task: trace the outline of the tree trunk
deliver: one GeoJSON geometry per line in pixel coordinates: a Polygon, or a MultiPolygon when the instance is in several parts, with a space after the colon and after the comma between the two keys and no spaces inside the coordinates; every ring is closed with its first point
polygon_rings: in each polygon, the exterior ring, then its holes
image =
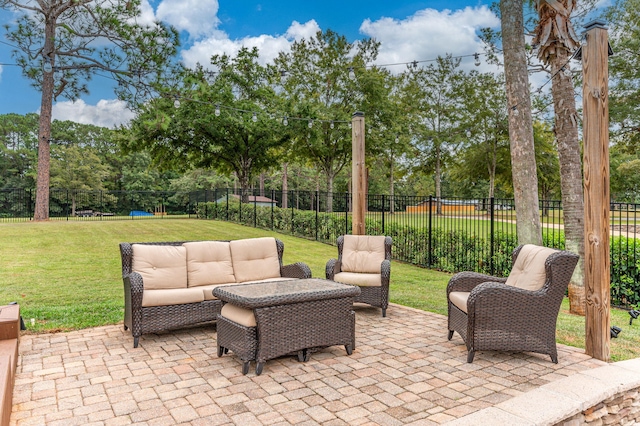
{"type": "Polygon", "coordinates": [[[333,194],[334,180],[335,176],[331,173],[327,173],[327,199],[326,212],[330,213],[333,212],[333,194]]]}
{"type": "Polygon", "coordinates": [[[519,0],[500,0],[501,22],[503,41],[507,100],[509,108],[509,129],[515,204],[516,208],[516,225],[519,244],[529,243],[538,245],[542,244],[540,223],[537,178],[528,76],[523,21],[523,2],[519,0]]]}
{"type": "Polygon", "coordinates": [[[584,261],[584,200],[581,163],[581,153],[578,130],[578,120],[572,79],[561,71],[563,66],[568,69],[569,54],[566,49],[556,48],[556,55],[551,58],[551,70],[554,77],[552,81],[552,91],[555,115],[555,132],[558,144],[558,151],[560,167],[562,200],[564,222],[565,244],[567,250],[579,254],[580,258],[569,285],[570,313],[585,316],[584,261]]]}
{"type": "MultiPolygon", "coordinates": [[[[49,219],[50,152],[50,143],[54,81],[54,72],[43,72],[41,104],[41,110],[39,120],[38,151],[36,197],[34,216],[34,221],[44,221],[49,219]]],[[[49,59],[52,66],[55,64],[54,47],[55,28],[56,23],[55,19],[49,19],[45,25],[45,43],[43,53],[45,60],[49,59]]]]}
{"type": "Polygon", "coordinates": [[[265,173],[261,173],[259,176],[259,194],[260,196],[264,196],[265,182],[265,173]]]}
{"type": "Polygon", "coordinates": [[[284,163],[283,165],[282,186],[282,201],[281,206],[284,210],[288,208],[288,163],[284,163]]]}

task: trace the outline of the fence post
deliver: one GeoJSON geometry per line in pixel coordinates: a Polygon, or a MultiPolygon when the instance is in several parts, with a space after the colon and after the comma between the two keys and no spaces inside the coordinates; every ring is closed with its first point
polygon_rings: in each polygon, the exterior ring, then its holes
{"type": "Polygon", "coordinates": [[[229,188],[226,188],[226,221],[229,221],[229,188]]]}
{"type": "Polygon", "coordinates": [[[495,198],[491,196],[490,201],[490,234],[490,275],[494,275],[495,271],[494,257],[495,251],[495,211],[494,206],[495,198]]]}
{"type": "Polygon", "coordinates": [[[257,227],[257,195],[255,195],[255,190],[254,192],[254,227],[257,227]]]}
{"type": "Polygon", "coordinates": [[[271,216],[271,225],[270,227],[272,231],[274,228],[274,214],[275,194],[275,190],[272,189],[271,192],[271,216]]]}
{"type": "Polygon", "coordinates": [[[69,191],[67,188],[66,193],[66,219],[68,222],[69,218],[69,191]]]}
{"type": "Polygon", "coordinates": [[[317,189],[316,193],[315,218],[315,239],[317,242],[318,238],[318,228],[319,208],[319,192],[317,189]]]}
{"type": "MultiPolygon", "coordinates": [[[[294,207],[292,202],[291,205],[291,233],[294,234],[294,207]]],[[[299,198],[299,191],[298,189],[297,194],[298,200],[299,198]]]]}
{"type": "Polygon", "coordinates": [[[432,267],[432,248],[433,244],[432,239],[432,214],[433,200],[433,196],[429,195],[428,207],[428,250],[427,263],[427,267],[432,267]]]}
{"type": "Polygon", "coordinates": [[[381,207],[382,215],[382,235],[386,235],[385,232],[385,195],[382,195],[382,209],[381,207]]]}

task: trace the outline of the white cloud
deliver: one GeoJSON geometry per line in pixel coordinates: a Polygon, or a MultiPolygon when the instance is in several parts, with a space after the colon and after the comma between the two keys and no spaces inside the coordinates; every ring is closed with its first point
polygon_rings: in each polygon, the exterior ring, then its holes
{"type": "Polygon", "coordinates": [[[254,37],[247,37],[235,40],[231,40],[225,32],[221,31],[216,31],[209,37],[203,40],[196,42],[191,48],[182,51],[182,56],[184,65],[191,68],[199,63],[205,67],[210,64],[211,57],[216,54],[227,54],[233,56],[242,47],[258,47],[260,54],[260,63],[265,64],[271,62],[282,51],[289,51],[292,41],[313,37],[320,28],[315,20],[311,20],[303,24],[294,21],[284,35],[262,35],[254,37]]]}
{"type": "Polygon", "coordinates": [[[128,109],[124,101],[116,100],[103,100],[98,101],[97,105],[88,105],[83,100],[59,102],[53,105],[52,115],[53,119],[62,120],[67,120],[85,124],[92,124],[98,126],[113,128],[118,125],[127,123],[136,116],[132,111],[128,109]]]}
{"type": "Polygon", "coordinates": [[[3,69],[2,65],[0,65],[0,81],[2,81],[2,75],[3,69]]]}
{"type": "Polygon", "coordinates": [[[156,13],[157,18],[172,25],[179,31],[185,31],[189,33],[191,37],[196,37],[210,34],[218,25],[220,21],[217,16],[219,6],[217,0],[163,0],[158,6],[156,13]]]}
{"type": "MultiPolygon", "coordinates": [[[[498,27],[500,23],[499,19],[485,6],[480,7],[468,7],[458,11],[426,9],[419,11],[403,20],[398,20],[384,17],[375,21],[365,20],[360,27],[360,32],[365,35],[374,38],[381,43],[377,64],[391,64],[434,59],[438,56],[443,56],[448,53],[454,56],[468,55],[477,52],[483,52],[482,43],[478,38],[476,32],[483,27],[498,27]]],[[[392,71],[402,72],[403,67],[395,67],[392,71]]],[[[473,65],[473,58],[469,58],[468,63],[473,65]]]]}
{"type": "Polygon", "coordinates": [[[153,8],[148,0],[142,0],[140,7],[140,16],[135,20],[140,25],[147,25],[151,26],[155,24],[156,20],[157,20],[153,8]]]}

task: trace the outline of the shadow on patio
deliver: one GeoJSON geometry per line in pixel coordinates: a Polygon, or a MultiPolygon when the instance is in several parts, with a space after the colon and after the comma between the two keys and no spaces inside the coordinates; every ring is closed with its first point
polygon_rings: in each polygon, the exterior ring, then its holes
{"type": "Polygon", "coordinates": [[[381,318],[379,309],[355,305],[357,349],[348,357],[343,347],[336,346],[312,354],[310,361],[301,363],[293,356],[268,361],[261,376],[255,376],[253,363],[248,376],[241,375],[241,361],[230,353],[218,359],[215,327],[198,327],[142,336],[139,348],[134,349],[132,336],[120,324],[66,333],[21,336],[20,363],[16,376],[11,423],[59,425],[174,424],[320,424],[327,425],[350,424],[441,424],[501,403],[546,384],[583,371],[608,365],[585,355],[582,349],[559,345],[559,364],[553,364],[547,355],[479,352],[471,365],[466,362],[467,350],[459,335],[447,341],[446,317],[397,305],[390,305],[387,318],[381,318]]]}

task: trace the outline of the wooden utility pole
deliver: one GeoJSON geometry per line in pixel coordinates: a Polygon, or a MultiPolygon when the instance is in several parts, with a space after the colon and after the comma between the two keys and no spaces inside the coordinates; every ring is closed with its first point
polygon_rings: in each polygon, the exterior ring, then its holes
{"type": "Polygon", "coordinates": [[[352,194],[353,198],[352,219],[352,235],[365,235],[365,219],[366,187],[365,152],[365,128],[364,113],[360,112],[354,112],[352,119],[352,194]]]}
{"type": "Polygon", "coordinates": [[[609,159],[608,62],[609,47],[607,28],[603,21],[597,20],[585,25],[587,44],[582,47],[583,83],[584,182],[585,216],[585,289],[586,295],[585,350],[587,354],[599,360],[608,361],[610,356],[610,259],[609,255],[610,229],[610,192],[609,159]]]}

